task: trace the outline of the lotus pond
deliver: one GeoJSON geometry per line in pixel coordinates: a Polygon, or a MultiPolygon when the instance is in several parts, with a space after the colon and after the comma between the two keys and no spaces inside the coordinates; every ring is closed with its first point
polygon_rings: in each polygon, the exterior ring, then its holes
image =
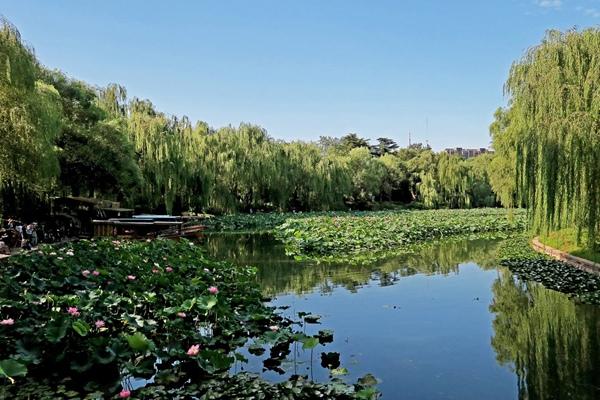
{"type": "MultiPolygon", "coordinates": [[[[286,316],[298,319],[306,309],[312,313],[316,323],[306,324],[302,328],[307,335],[332,334],[332,340],[321,341],[311,352],[295,346],[277,366],[267,365],[258,358],[249,358],[243,369],[258,373],[267,381],[282,382],[294,374],[304,374],[318,382],[327,382],[334,369],[347,383],[371,373],[377,380],[383,399],[596,399],[600,397],[600,378],[596,367],[600,361],[600,307],[582,303],[568,290],[564,293],[548,289],[516,270],[500,265],[498,250],[505,247],[506,241],[495,239],[458,239],[429,243],[410,253],[359,265],[318,263],[308,260],[299,261],[286,255],[284,245],[267,234],[216,234],[207,236],[204,244],[212,256],[238,264],[258,266],[257,277],[264,295],[271,297],[271,305],[283,308],[286,316]]],[[[544,266],[549,262],[522,249],[511,254],[544,266]]],[[[579,282],[582,278],[576,273],[566,281],[579,282]]]]}

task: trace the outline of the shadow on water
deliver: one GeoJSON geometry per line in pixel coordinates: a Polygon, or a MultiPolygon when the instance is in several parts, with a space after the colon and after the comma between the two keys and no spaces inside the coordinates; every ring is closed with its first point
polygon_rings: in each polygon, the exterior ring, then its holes
{"type": "Polygon", "coordinates": [[[429,399],[600,399],[600,377],[595,367],[600,361],[600,308],[576,304],[563,294],[546,289],[538,284],[516,280],[506,269],[497,266],[494,253],[499,242],[491,240],[460,240],[432,244],[415,253],[360,266],[318,264],[296,261],[286,256],[282,245],[267,235],[227,235],[207,236],[205,245],[211,255],[240,264],[257,266],[259,280],[266,295],[273,297],[272,305],[289,307],[285,312],[297,318],[297,311],[310,311],[321,316],[320,325],[306,325],[307,333],[314,334],[323,329],[332,329],[336,339],[310,353],[294,347],[282,366],[283,374],[264,369],[262,364],[252,361],[244,368],[261,373],[266,379],[279,380],[294,373],[304,373],[319,381],[328,380],[327,368],[314,368],[321,360],[319,353],[340,354],[339,366],[347,368],[349,381],[370,372],[381,381],[379,386],[384,398],[429,399]]]}

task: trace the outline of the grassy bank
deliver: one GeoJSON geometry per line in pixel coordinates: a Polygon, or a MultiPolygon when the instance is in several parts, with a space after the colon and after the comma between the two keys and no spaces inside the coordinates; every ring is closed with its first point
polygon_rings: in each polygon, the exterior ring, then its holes
{"type": "Polygon", "coordinates": [[[405,247],[431,240],[462,235],[501,234],[523,230],[525,226],[525,214],[522,210],[508,211],[501,209],[473,209],[471,210],[438,210],[416,211],[378,212],[356,215],[320,216],[299,219],[291,218],[276,228],[276,236],[285,243],[287,252],[293,256],[324,261],[349,261],[367,259],[383,254],[388,255],[402,251],[405,247]]]}
{"type": "Polygon", "coordinates": [[[572,228],[570,229],[564,229],[551,232],[545,235],[540,235],[539,239],[541,243],[546,245],[578,257],[580,257],[600,264],[600,251],[590,249],[585,245],[588,241],[587,235],[583,234],[579,241],[577,239],[577,230],[572,228]]]}

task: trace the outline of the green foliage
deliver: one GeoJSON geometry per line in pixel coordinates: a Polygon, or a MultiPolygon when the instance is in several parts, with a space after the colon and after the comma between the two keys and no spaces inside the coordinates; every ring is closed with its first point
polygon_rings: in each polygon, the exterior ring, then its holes
{"type": "Polygon", "coordinates": [[[517,181],[516,172],[517,168],[516,163],[516,139],[517,133],[511,121],[510,109],[506,110],[499,108],[495,113],[495,120],[490,127],[490,131],[494,153],[489,162],[487,169],[490,184],[493,190],[500,201],[505,207],[513,207],[523,205],[521,201],[517,201],[517,191],[516,187],[517,181]]]}
{"type": "Polygon", "coordinates": [[[454,235],[494,232],[522,231],[525,226],[525,212],[518,210],[510,220],[506,211],[497,209],[481,209],[479,210],[445,210],[402,212],[375,212],[357,216],[325,216],[288,220],[276,230],[277,237],[285,243],[288,254],[322,260],[358,259],[365,256],[365,254],[401,251],[403,246],[454,235]]]}
{"type": "Polygon", "coordinates": [[[38,63],[32,50],[23,43],[17,29],[5,20],[0,20],[0,137],[2,141],[0,148],[0,189],[9,184],[24,184],[31,190],[40,191],[49,189],[58,173],[57,155],[53,146],[54,140],[58,134],[60,125],[60,106],[57,93],[53,88],[37,80],[38,63]]]}
{"type": "Polygon", "coordinates": [[[600,277],[575,268],[563,262],[552,259],[533,250],[526,236],[517,236],[502,243],[498,251],[498,255],[501,265],[508,267],[510,271],[524,281],[538,282],[553,290],[569,294],[579,302],[595,304],[600,304],[600,277]]]}
{"type": "MultiPolygon", "coordinates": [[[[567,228],[556,231],[552,231],[539,237],[540,242],[551,247],[588,260],[593,262],[600,263],[600,251],[588,247],[581,243],[589,243],[585,233],[578,236],[577,230],[572,228],[567,228]]],[[[596,244],[595,248],[600,250],[600,246],[596,244]]]]}
{"type": "MultiPolygon", "coordinates": [[[[253,268],[243,268],[208,259],[200,248],[187,241],[126,242],[102,240],[71,243],[62,247],[46,247],[38,251],[12,257],[4,264],[0,282],[0,317],[14,320],[14,324],[0,326],[0,378],[19,383],[0,388],[0,398],[27,398],[38,390],[37,398],[44,398],[44,394],[70,393],[65,397],[97,398],[115,395],[126,376],[154,378],[153,383],[140,390],[140,396],[159,397],[166,385],[183,394],[193,395],[222,390],[217,381],[229,380],[276,393],[279,386],[268,384],[254,377],[248,382],[242,377],[229,377],[227,372],[236,359],[243,360],[235,351],[250,339],[283,348],[296,341],[311,346],[318,338],[291,331],[292,321],[284,320],[263,304],[253,268]],[[197,356],[188,352],[192,345],[199,345],[197,356]],[[211,286],[218,287],[218,294],[208,293],[211,286]],[[271,329],[273,325],[281,327],[276,333],[271,329]]],[[[306,382],[301,385],[307,392],[319,388],[334,393],[342,389],[351,397],[365,385],[342,387],[337,383],[319,385],[306,382]]]]}
{"type": "Polygon", "coordinates": [[[600,59],[596,56],[600,51],[600,31],[596,27],[580,31],[573,30],[565,32],[549,31],[541,44],[529,50],[524,57],[512,66],[506,86],[510,98],[508,123],[501,135],[507,136],[502,141],[509,142],[516,161],[517,187],[521,201],[528,205],[534,227],[538,232],[570,226],[576,227],[580,233],[587,230],[589,247],[594,247],[600,227],[600,190],[597,183],[600,179],[600,86],[600,59]]]}

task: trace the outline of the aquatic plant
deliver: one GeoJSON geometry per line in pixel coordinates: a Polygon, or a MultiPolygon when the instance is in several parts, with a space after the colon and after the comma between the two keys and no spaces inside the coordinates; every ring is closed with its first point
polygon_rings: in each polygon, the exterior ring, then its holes
{"type": "MultiPolygon", "coordinates": [[[[0,389],[0,398],[90,398],[140,395],[145,398],[163,398],[163,391],[169,395],[200,396],[213,390],[225,390],[219,382],[230,380],[246,386],[250,380],[257,389],[272,386],[256,377],[228,378],[228,369],[236,362],[245,360],[237,350],[251,338],[262,340],[265,346],[276,346],[275,340],[286,334],[288,342],[318,340],[291,330],[292,322],[277,315],[274,309],[265,305],[255,280],[255,269],[211,260],[192,242],[161,240],[146,242],[130,242],[102,240],[71,243],[61,248],[50,247],[13,257],[1,266],[0,287],[0,381],[15,382],[19,385],[3,385],[0,389]],[[272,338],[272,326],[279,326],[278,337],[272,338]],[[98,271],[99,275],[81,274],[82,270],[98,271]],[[147,380],[145,384],[131,385],[136,380],[147,380]]],[[[358,394],[362,388],[345,385],[345,393],[358,394]]],[[[302,382],[303,390],[311,391],[312,383],[302,382]]],[[[331,391],[341,391],[339,381],[331,391]]],[[[319,388],[328,388],[327,384],[314,384],[319,388]]]]}
{"type": "Polygon", "coordinates": [[[580,270],[564,262],[552,259],[533,250],[529,243],[529,239],[525,236],[517,236],[502,243],[497,254],[501,264],[509,268],[511,272],[522,280],[538,282],[550,289],[571,295],[576,301],[591,304],[600,304],[600,277],[596,275],[580,270]]]}
{"type": "Polygon", "coordinates": [[[525,226],[525,213],[521,210],[513,211],[512,216],[504,209],[474,209],[472,210],[441,210],[364,213],[359,215],[321,216],[305,218],[290,218],[275,230],[276,237],[285,243],[287,253],[300,258],[307,258],[325,261],[354,261],[364,259],[371,260],[378,256],[396,254],[405,250],[408,246],[432,240],[461,235],[479,235],[483,234],[522,231],[525,226]]]}

